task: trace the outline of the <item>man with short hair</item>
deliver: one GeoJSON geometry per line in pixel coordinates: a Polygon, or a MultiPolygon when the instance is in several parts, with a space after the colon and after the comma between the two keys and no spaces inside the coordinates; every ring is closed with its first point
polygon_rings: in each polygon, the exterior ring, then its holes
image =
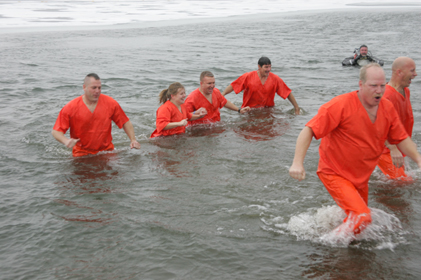
{"type": "Polygon", "coordinates": [[[261,57],[258,62],[258,70],[246,73],[230,84],[222,93],[223,97],[233,91],[237,94],[244,90],[243,97],[243,102],[242,106],[243,108],[248,106],[252,108],[269,107],[273,107],[275,94],[276,93],[284,99],[288,98],[288,99],[295,108],[295,114],[300,114],[300,109],[290,89],[279,76],[271,73],[271,62],[269,58],[265,57],[261,57]]]}
{"type": "Polygon", "coordinates": [[[360,73],[359,90],[337,96],[319,108],[318,114],[308,122],[298,137],[293,163],[289,170],[290,176],[295,179],[300,180],[305,179],[304,158],[314,135],[316,139],[322,138],[319,150],[320,157],[317,173],[320,179],[337,204],[344,210],[347,216],[343,224],[336,229],[336,233],[358,234],[371,222],[371,214],[368,205],[368,182],[371,175],[383,150],[384,143],[386,139],[397,146],[421,167],[421,156],[418,152],[415,144],[407,134],[400,121],[397,113],[390,101],[382,98],[386,84],[384,71],[379,64],[371,63],[361,68],[360,73]]]}
{"type": "Polygon", "coordinates": [[[184,103],[188,111],[191,112],[195,111],[202,107],[206,109],[207,113],[205,116],[197,120],[189,121],[189,125],[195,124],[208,123],[212,123],[220,121],[220,113],[219,109],[224,107],[231,110],[236,111],[239,113],[245,113],[249,111],[250,107],[239,108],[235,105],[226,99],[215,86],[215,78],[213,74],[209,71],[203,71],[200,76],[200,86],[195,90],[189,94],[184,103]]]}
{"type": "MultiPolygon", "coordinates": [[[[399,57],[392,63],[392,75],[390,80],[386,86],[385,92],[383,98],[390,100],[393,104],[406,131],[411,138],[412,134],[414,120],[410,98],[410,92],[409,87],[412,80],[417,76],[415,63],[410,57],[399,57]]],[[[381,171],[391,179],[412,180],[405,172],[404,161],[404,156],[399,150],[396,145],[392,145],[386,141],[384,150],[379,160],[378,165],[381,171]]]]}
{"type": "Polygon", "coordinates": [[[364,45],[364,44],[360,46],[359,51],[360,52],[356,53],[355,52],[354,59],[351,60],[351,65],[358,65],[362,66],[369,63],[373,62],[378,63],[382,66],[383,66],[383,61],[379,60],[376,58],[369,55],[367,45],[364,45]]]}
{"type": "Polygon", "coordinates": [[[90,73],[85,77],[83,86],[84,94],[74,99],[65,105],[60,112],[52,131],[52,134],[56,140],[62,143],[67,147],[72,149],[72,153],[75,157],[98,153],[100,151],[109,151],[114,149],[111,132],[111,120],[114,121],[119,128],[123,128],[130,139],[130,147],[139,149],[140,145],[136,140],[133,125],[120,106],[114,99],[101,93],[101,81],[98,75],[94,73],[90,73]],[[64,135],[70,127],[70,139],[64,135]]]}

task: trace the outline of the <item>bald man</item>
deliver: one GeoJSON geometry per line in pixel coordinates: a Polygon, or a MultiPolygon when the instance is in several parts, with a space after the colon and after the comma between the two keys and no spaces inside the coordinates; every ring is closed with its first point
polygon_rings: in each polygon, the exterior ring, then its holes
{"type": "MultiPolygon", "coordinates": [[[[390,80],[386,86],[385,92],[383,98],[390,100],[393,104],[406,131],[411,138],[414,121],[411,103],[410,100],[410,92],[409,87],[412,80],[417,76],[415,63],[410,57],[399,57],[392,63],[392,75],[390,80]]],[[[412,180],[405,172],[404,161],[404,156],[396,145],[392,145],[386,140],[383,153],[379,160],[378,166],[387,177],[391,179],[412,180]]]]}
{"type": "Polygon", "coordinates": [[[371,63],[361,67],[360,73],[359,90],[337,96],[319,108],[318,113],[306,125],[297,138],[296,148],[293,163],[289,170],[290,176],[295,179],[300,180],[305,179],[304,159],[313,137],[317,139],[322,138],[319,149],[320,156],[317,174],[329,193],[338,205],[343,209],[347,216],[342,224],[334,231],[355,234],[359,233],[372,222],[371,212],[368,206],[368,182],[371,174],[375,168],[379,158],[382,154],[384,139],[388,139],[391,143],[395,144],[421,167],[421,156],[418,152],[415,144],[408,135],[400,122],[399,117],[391,102],[382,98],[386,82],[384,71],[379,64],[371,63]]]}

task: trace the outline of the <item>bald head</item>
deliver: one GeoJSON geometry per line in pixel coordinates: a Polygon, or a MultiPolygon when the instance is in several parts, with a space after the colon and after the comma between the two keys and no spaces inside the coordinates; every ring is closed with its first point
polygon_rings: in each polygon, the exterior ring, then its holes
{"type": "Polygon", "coordinates": [[[395,59],[392,65],[392,76],[389,84],[396,88],[399,91],[403,90],[404,87],[408,87],[411,83],[412,79],[414,79],[417,75],[416,70],[416,66],[414,60],[408,57],[399,57],[395,59]]]}
{"type": "Polygon", "coordinates": [[[415,63],[411,58],[407,57],[400,57],[396,58],[392,65],[392,72],[396,72],[399,68],[401,70],[405,67],[409,65],[414,64],[415,66],[415,63]]]}

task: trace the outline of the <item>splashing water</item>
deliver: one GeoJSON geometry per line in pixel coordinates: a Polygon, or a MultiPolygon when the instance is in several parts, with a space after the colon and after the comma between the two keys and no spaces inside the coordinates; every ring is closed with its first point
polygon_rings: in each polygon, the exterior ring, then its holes
{"type": "Polygon", "coordinates": [[[346,216],[343,210],[336,206],[326,206],[316,209],[311,209],[306,212],[291,217],[287,224],[274,224],[275,227],[283,229],[290,234],[296,236],[298,240],[307,240],[333,247],[347,247],[348,245],[370,249],[388,249],[393,250],[397,245],[407,242],[403,236],[408,233],[404,231],[398,218],[379,209],[370,208],[372,217],[372,223],[359,234],[355,236],[352,232],[353,224],[349,220],[343,224],[343,221],[346,216]],[[351,230],[343,230],[348,227],[351,230]]]}

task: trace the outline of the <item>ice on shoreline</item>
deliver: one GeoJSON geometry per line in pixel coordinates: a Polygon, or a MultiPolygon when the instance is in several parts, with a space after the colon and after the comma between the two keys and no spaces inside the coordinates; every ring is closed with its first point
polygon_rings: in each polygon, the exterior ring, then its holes
{"type": "Polygon", "coordinates": [[[20,1],[4,1],[0,3],[0,28],[55,27],[96,26],[130,24],[174,20],[220,18],[236,16],[316,10],[377,7],[398,6],[421,6],[421,0],[415,0],[403,3],[393,2],[386,3],[382,0],[361,1],[355,0],[325,0],[316,2],[303,0],[286,0],[282,1],[264,0],[259,1],[249,0],[211,0],[207,1],[195,0],[168,0],[140,1],[126,0],[122,1],[106,0],[76,1],[62,0],[48,1],[22,0],[20,1]]]}

